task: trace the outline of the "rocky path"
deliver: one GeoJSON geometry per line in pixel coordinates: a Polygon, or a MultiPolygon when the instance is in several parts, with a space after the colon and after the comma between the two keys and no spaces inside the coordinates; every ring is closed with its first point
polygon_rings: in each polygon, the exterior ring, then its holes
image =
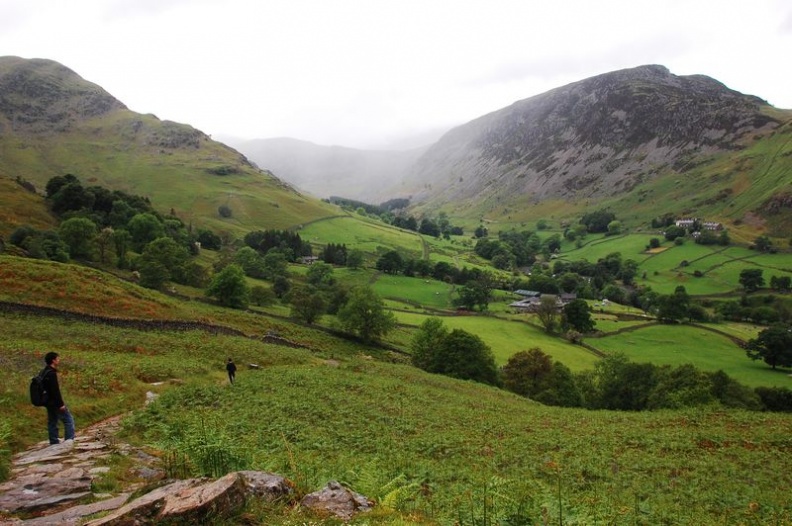
{"type": "Polygon", "coordinates": [[[127,444],[120,443],[116,437],[121,417],[117,416],[106,420],[78,432],[75,440],[52,445],[45,441],[13,457],[11,478],[0,486],[0,525],[75,525],[84,518],[94,514],[119,508],[126,502],[132,492],[149,482],[165,477],[157,458],[127,444]],[[130,460],[131,467],[125,478],[129,477],[129,485],[121,491],[110,493],[95,491],[96,482],[109,470],[113,455],[122,455],[130,460]]]}
{"type": "MultiPolygon", "coordinates": [[[[148,525],[175,520],[199,525],[210,515],[231,516],[252,498],[274,501],[290,500],[293,496],[293,483],[279,475],[257,471],[242,471],[230,473],[218,479],[197,478],[182,480],[167,480],[158,458],[117,439],[121,415],[103,421],[77,433],[75,440],[53,445],[43,442],[13,457],[11,478],[0,485],[0,526],[36,525],[69,526],[85,525],[89,526],[148,525]],[[124,488],[114,492],[99,491],[102,476],[121,463],[124,488]],[[130,495],[136,492],[142,495],[130,501],[130,495]]],[[[370,510],[373,502],[331,480],[324,489],[304,496],[299,504],[319,516],[333,516],[348,521],[353,515],[370,510]]]]}

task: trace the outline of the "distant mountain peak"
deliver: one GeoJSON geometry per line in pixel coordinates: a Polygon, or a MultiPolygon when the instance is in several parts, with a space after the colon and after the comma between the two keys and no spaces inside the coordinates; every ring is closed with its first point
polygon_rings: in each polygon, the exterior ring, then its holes
{"type": "Polygon", "coordinates": [[[620,194],[687,156],[739,148],[738,143],[758,130],[776,127],[780,122],[767,111],[768,104],[757,97],[742,94],[705,75],[677,76],[661,65],[645,65],[603,74],[563,86],[518,102],[472,121],[449,132],[420,158],[407,180],[415,200],[444,202],[477,199],[487,196],[510,201],[519,196],[533,200],[599,198],[620,194]]]}
{"type": "Polygon", "coordinates": [[[99,86],[85,80],[69,68],[51,60],[43,59],[24,59],[17,57],[0,57],[0,125],[10,126],[13,131],[42,132],[54,132],[66,130],[76,121],[99,116],[118,109],[126,109],[125,105],[113,97],[99,86]]]}

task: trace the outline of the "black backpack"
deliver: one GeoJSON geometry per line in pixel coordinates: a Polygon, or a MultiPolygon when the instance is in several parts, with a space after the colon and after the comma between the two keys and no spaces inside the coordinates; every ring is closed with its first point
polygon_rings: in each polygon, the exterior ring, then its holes
{"type": "Polygon", "coordinates": [[[49,400],[49,396],[45,386],[44,381],[46,375],[47,369],[45,368],[37,375],[31,378],[30,387],[30,398],[32,405],[39,407],[46,406],[49,400]]]}

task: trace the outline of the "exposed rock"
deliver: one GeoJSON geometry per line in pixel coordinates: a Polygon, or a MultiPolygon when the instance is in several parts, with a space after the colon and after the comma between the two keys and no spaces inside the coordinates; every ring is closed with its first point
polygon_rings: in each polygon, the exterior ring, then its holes
{"type": "Polygon", "coordinates": [[[319,491],[306,495],[301,502],[302,506],[319,513],[325,513],[329,515],[334,515],[344,520],[350,520],[355,513],[370,511],[372,504],[365,496],[353,492],[336,481],[330,481],[325,488],[319,491]]]}
{"type": "Polygon", "coordinates": [[[43,526],[47,525],[70,526],[78,524],[85,517],[115,509],[123,505],[129,497],[129,493],[124,493],[116,497],[103,500],[89,504],[80,505],[68,508],[62,512],[32,519],[20,523],[26,526],[43,526]]]}
{"type": "Polygon", "coordinates": [[[158,488],[127,504],[104,517],[86,523],[87,526],[154,524],[164,521],[177,519],[181,521],[198,522],[208,516],[226,516],[238,510],[250,496],[272,499],[288,495],[291,491],[291,485],[283,477],[267,473],[251,471],[229,473],[218,480],[198,479],[180,480],[158,488]]]}
{"type": "Polygon", "coordinates": [[[522,100],[451,130],[416,161],[401,186],[401,193],[412,195],[412,202],[436,205],[466,201],[500,200],[502,205],[541,201],[545,199],[598,199],[630,192],[636,186],[654,178],[688,171],[719,153],[732,154],[755,136],[772,132],[784,119],[768,111],[769,105],[759,98],[733,91],[714,79],[702,75],[676,76],[663,66],[649,65],[598,75],[522,100]]]}

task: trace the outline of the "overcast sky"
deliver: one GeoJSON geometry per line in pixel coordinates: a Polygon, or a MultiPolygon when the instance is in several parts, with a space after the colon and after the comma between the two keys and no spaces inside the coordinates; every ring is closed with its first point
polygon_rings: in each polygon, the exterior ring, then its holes
{"type": "Polygon", "coordinates": [[[706,74],[741,92],[756,95],[781,108],[792,108],[792,4],[789,0],[581,1],[545,0],[0,0],[0,55],[54,59],[107,90],[134,111],[189,124],[211,135],[246,138],[293,137],[318,143],[375,148],[408,136],[451,127],[547,90],[597,74],[644,64],[663,64],[676,74],[706,74]]]}

